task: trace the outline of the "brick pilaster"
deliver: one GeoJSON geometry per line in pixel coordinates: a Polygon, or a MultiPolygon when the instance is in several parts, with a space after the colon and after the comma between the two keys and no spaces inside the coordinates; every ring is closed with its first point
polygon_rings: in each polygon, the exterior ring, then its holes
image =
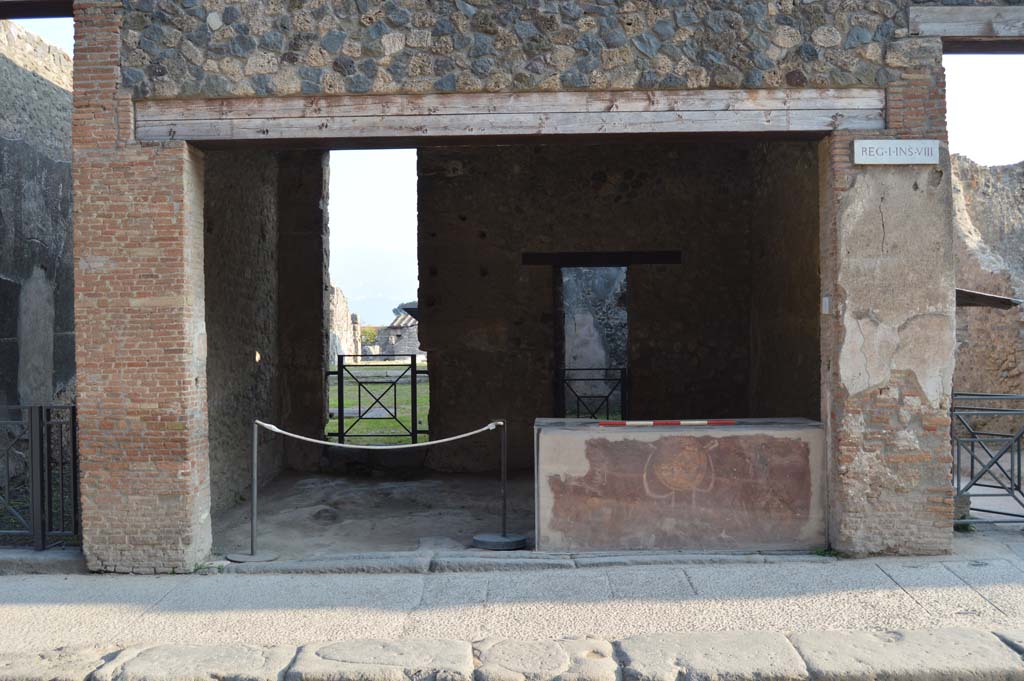
{"type": "Polygon", "coordinates": [[[949,483],[950,464],[948,390],[936,400],[927,396],[917,372],[908,370],[896,353],[918,343],[917,353],[929,353],[935,367],[951,369],[954,331],[952,237],[948,164],[937,167],[861,167],[853,165],[853,139],[946,139],[944,73],[939,60],[902,72],[902,78],[887,88],[887,130],[867,132],[836,132],[822,144],[822,286],[831,301],[832,313],[822,317],[823,414],[830,424],[830,540],[834,548],[848,554],[893,553],[920,554],[948,552],[952,536],[952,489],[949,483]],[[884,378],[868,389],[853,389],[843,381],[843,344],[852,342],[864,355],[866,364],[891,341],[897,344],[884,378]],[[898,228],[900,204],[916,200],[921,192],[933,192],[934,217],[916,233],[894,242],[893,231],[898,228]],[[890,289],[882,297],[865,295],[874,289],[871,282],[843,280],[842,270],[864,272],[867,262],[877,262],[878,277],[885,277],[890,289]],[[864,195],[850,196],[871,182],[891,185],[882,202],[862,205],[864,195]],[[934,260],[926,277],[915,271],[919,255],[934,260]],[[902,274],[894,275],[886,260],[892,257],[904,258],[902,274]],[[877,239],[864,240],[864,225],[876,219],[877,239]],[[873,337],[863,331],[877,325],[880,332],[873,337]],[[883,229],[890,230],[888,243],[883,247],[883,229]],[[912,329],[924,319],[932,326],[912,329]]]}
{"type": "Polygon", "coordinates": [[[202,156],[182,142],[142,145],[134,141],[131,96],[120,87],[121,1],[75,2],[76,43],[74,77],[73,147],[76,337],[81,463],[81,487],[84,548],[89,567],[94,570],[147,572],[189,571],[209,553],[210,535],[206,410],[205,337],[203,329],[202,156]]]}

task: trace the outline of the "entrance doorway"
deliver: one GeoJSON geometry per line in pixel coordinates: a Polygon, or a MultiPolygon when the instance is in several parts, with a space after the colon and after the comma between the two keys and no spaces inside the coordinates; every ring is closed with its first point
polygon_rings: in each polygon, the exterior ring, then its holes
{"type": "Polygon", "coordinates": [[[560,325],[562,350],[558,378],[556,416],[596,419],[621,419],[627,417],[629,324],[628,303],[628,269],[624,266],[605,267],[561,267],[558,272],[559,307],[562,320],[560,325]]]}
{"type": "MultiPolygon", "coordinates": [[[[384,404],[408,423],[427,419],[431,441],[451,438],[502,418],[508,425],[511,468],[509,530],[528,534],[534,524],[533,431],[535,419],[562,416],[596,419],[712,419],[792,416],[818,420],[820,396],[819,146],[814,140],[742,139],[730,141],[677,138],[644,143],[427,146],[416,150],[415,290],[395,295],[393,319],[415,317],[418,347],[406,353],[396,375],[429,364],[429,385],[415,384],[430,398],[403,407],[388,368],[372,392],[354,380],[353,406],[340,392],[334,405],[323,379],[335,357],[367,353],[366,319],[359,334],[348,332],[359,351],[332,353],[327,338],[345,335],[322,319],[318,378],[319,430],[386,414],[384,404]]],[[[367,449],[342,455],[322,448],[290,452],[271,440],[262,441],[261,546],[291,558],[310,558],[355,551],[466,549],[473,535],[500,527],[499,444],[495,433],[410,452],[367,449]]],[[[310,385],[282,382],[284,362],[295,364],[285,320],[301,308],[286,292],[297,272],[317,275],[317,292],[327,288],[324,269],[307,265],[325,250],[308,248],[305,267],[283,269],[295,231],[274,230],[280,213],[298,201],[272,151],[247,160],[264,175],[233,173],[232,151],[216,151],[207,159],[208,207],[208,282],[236,283],[232,271],[244,272],[245,257],[262,259],[275,278],[222,286],[223,304],[207,308],[212,349],[208,383],[224,394],[209,401],[215,509],[214,541],[217,552],[245,551],[248,531],[244,422],[251,415],[237,410],[247,394],[242,363],[253,361],[250,354],[231,353],[234,384],[221,381],[219,368],[243,319],[269,308],[256,300],[237,303],[243,292],[264,291],[278,313],[256,323],[262,359],[253,376],[260,414],[267,422],[303,401],[310,385]],[[231,218],[225,197],[239,195],[260,208],[267,241],[231,218]],[[238,186],[249,176],[280,190],[238,186]],[[214,437],[230,423],[238,437],[214,437]],[[228,176],[231,191],[219,191],[228,176]]],[[[350,198],[330,226],[333,231],[355,226],[385,253],[392,238],[374,237],[375,221],[364,227],[343,224],[359,213],[350,198]]],[[[402,431],[383,444],[410,442],[413,433],[402,431]]],[[[360,304],[348,286],[348,314],[360,304]]]]}

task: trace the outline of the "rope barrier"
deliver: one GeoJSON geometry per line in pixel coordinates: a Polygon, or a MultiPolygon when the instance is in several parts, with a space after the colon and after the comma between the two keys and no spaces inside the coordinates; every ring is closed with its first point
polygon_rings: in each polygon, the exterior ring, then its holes
{"type": "Polygon", "coordinates": [[[267,553],[261,554],[257,552],[256,524],[258,508],[258,450],[259,442],[258,431],[261,427],[271,432],[302,441],[334,448],[345,449],[401,450],[430,447],[471,437],[499,428],[503,428],[501,442],[502,528],[500,536],[480,535],[474,538],[475,544],[480,536],[485,538],[492,546],[480,546],[487,548],[521,548],[525,543],[525,538],[518,535],[507,536],[507,465],[508,447],[506,422],[502,420],[495,420],[478,429],[446,438],[427,442],[396,445],[352,445],[315,439],[286,431],[270,423],[254,420],[253,425],[252,438],[250,536],[250,552],[246,554],[234,553],[226,556],[231,562],[263,562],[276,560],[277,555],[267,553]]]}
{"type": "Polygon", "coordinates": [[[423,448],[455,441],[471,437],[504,426],[504,421],[496,420],[478,429],[461,434],[437,440],[433,440],[422,443],[417,443],[394,445],[357,445],[318,440],[286,431],[272,424],[256,420],[257,425],[269,431],[306,442],[342,449],[354,449],[397,450],[423,448]]]}

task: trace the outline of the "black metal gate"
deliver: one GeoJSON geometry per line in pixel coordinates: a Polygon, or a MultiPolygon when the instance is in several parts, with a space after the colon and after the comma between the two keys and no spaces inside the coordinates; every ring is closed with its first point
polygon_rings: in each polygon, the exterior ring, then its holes
{"type": "Polygon", "coordinates": [[[1024,395],[976,393],[954,393],[952,397],[951,422],[951,435],[953,446],[953,481],[958,508],[985,515],[956,519],[955,524],[994,523],[1024,523],[1024,493],[1022,489],[1022,440],[1024,436],[1024,395]]]}
{"type": "Polygon", "coordinates": [[[66,405],[0,407],[0,540],[1,545],[31,545],[39,551],[63,543],[77,543],[80,533],[78,479],[77,430],[75,407],[66,405]]]}
{"type": "Polygon", "coordinates": [[[429,375],[425,362],[419,362],[417,355],[338,355],[337,370],[327,372],[328,398],[328,427],[325,433],[327,437],[341,443],[360,443],[369,445],[396,444],[407,441],[415,444],[424,436],[429,439],[428,413],[429,375]]]}
{"type": "Polygon", "coordinates": [[[629,417],[628,372],[627,368],[613,368],[587,369],[569,368],[560,370],[556,386],[556,415],[560,417],[592,419],[625,419],[629,417]]]}

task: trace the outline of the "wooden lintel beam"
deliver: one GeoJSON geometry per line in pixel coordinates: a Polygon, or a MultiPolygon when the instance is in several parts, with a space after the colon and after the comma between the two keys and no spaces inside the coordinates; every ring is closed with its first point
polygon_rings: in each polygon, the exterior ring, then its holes
{"type": "Polygon", "coordinates": [[[458,138],[559,135],[617,135],[641,133],[823,133],[838,129],[868,130],[884,128],[884,91],[871,89],[823,90],[727,90],[705,91],[418,95],[366,95],[198,100],[149,100],[136,103],[136,137],[141,141],[187,140],[201,142],[256,140],[390,139],[399,138],[458,138]]]}
{"type": "Polygon", "coordinates": [[[73,0],[0,0],[0,19],[48,18],[73,17],[73,0]]]}
{"type": "Polygon", "coordinates": [[[976,6],[936,7],[910,7],[910,32],[915,35],[940,37],[957,44],[972,40],[986,41],[995,40],[1003,43],[1020,41],[1017,51],[1024,52],[1024,6],[976,6]]]}

